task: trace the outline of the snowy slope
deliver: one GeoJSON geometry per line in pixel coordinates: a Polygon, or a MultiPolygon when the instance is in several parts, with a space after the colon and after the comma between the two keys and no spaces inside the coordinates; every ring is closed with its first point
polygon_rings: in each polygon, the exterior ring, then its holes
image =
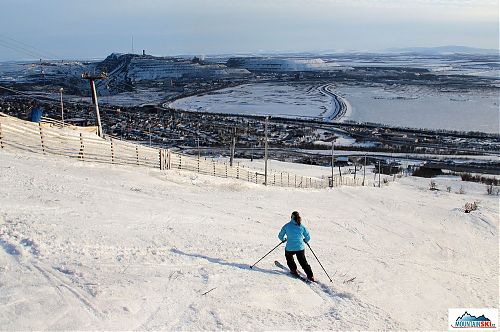
{"type": "Polygon", "coordinates": [[[443,179],[436,180],[439,189],[452,185],[452,192],[428,190],[428,180],[403,178],[380,189],[371,187],[344,187],[331,190],[298,190],[275,188],[175,171],[166,171],[86,163],[66,159],[0,151],[0,328],[7,330],[107,329],[172,330],[269,330],[402,329],[447,330],[447,310],[451,307],[498,307],[498,197],[486,196],[484,186],[443,179]],[[320,283],[312,286],[291,278],[272,265],[275,259],[284,262],[283,247],[272,253],[251,271],[248,267],[278,243],[277,233],[294,209],[300,211],[312,236],[311,245],[334,280],[331,284],[310,252],[305,253],[320,283]],[[479,200],[479,210],[465,215],[461,210],[464,203],[479,200]],[[349,276],[357,276],[353,283],[341,283],[349,276]],[[456,193],[462,184],[466,192],[462,195],[456,193]]]}

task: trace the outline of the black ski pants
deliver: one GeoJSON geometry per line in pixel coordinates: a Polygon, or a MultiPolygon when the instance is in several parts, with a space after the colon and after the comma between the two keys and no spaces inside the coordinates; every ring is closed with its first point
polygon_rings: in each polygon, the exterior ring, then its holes
{"type": "Polygon", "coordinates": [[[308,278],[309,278],[313,277],[313,273],[310,266],[307,261],[305,255],[305,250],[295,251],[286,251],[285,249],[285,255],[288,267],[293,272],[297,270],[297,266],[294,260],[294,255],[296,255],[299,263],[302,268],[306,274],[308,278]]]}

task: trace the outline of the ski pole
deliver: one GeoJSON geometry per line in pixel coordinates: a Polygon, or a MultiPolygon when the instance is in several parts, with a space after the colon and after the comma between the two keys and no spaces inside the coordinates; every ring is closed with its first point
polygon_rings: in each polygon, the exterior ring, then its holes
{"type": "Polygon", "coordinates": [[[314,252],[308,242],[305,242],[311,251],[318,262],[323,269],[326,274],[330,280],[330,282],[334,282],[332,280],[323,266],[314,252]]]}
{"type": "Polygon", "coordinates": [[[276,246],[265,255],[261,258],[255,263],[251,266],[250,267],[251,269],[259,262],[263,259],[273,251],[279,246],[283,243],[286,242],[286,239],[282,241],[276,246]]]}

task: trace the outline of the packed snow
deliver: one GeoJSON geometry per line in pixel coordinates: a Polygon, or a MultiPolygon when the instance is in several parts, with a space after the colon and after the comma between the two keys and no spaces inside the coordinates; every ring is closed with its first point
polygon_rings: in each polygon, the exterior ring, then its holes
{"type": "MultiPolygon", "coordinates": [[[[402,329],[446,330],[448,307],[497,307],[498,301],[498,197],[487,196],[484,185],[460,182],[455,178],[436,178],[438,190],[430,192],[428,179],[404,177],[381,187],[345,187],[322,190],[300,190],[270,187],[176,170],[162,171],[154,169],[97,164],[62,158],[0,150],[0,325],[3,330],[332,330],[402,329]],[[277,234],[293,210],[298,210],[311,234],[311,246],[332,279],[331,283],[309,250],[305,253],[319,283],[311,284],[292,278],[273,264],[275,259],[285,263],[283,245],[252,269],[248,267],[279,243],[277,234]],[[464,203],[478,202],[479,209],[469,214],[463,212],[464,203]]],[[[300,165],[291,165],[298,173],[300,165]]]]}

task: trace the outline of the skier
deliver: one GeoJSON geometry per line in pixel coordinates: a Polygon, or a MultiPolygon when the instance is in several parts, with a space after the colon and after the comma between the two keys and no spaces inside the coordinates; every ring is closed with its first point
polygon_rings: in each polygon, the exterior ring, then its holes
{"type": "Polygon", "coordinates": [[[287,243],[285,249],[285,255],[288,267],[293,275],[299,277],[296,264],[293,256],[296,255],[299,263],[310,281],[315,281],[312,270],[305,257],[304,242],[308,242],[310,239],[310,235],[308,231],[301,223],[301,217],[297,211],[293,211],[291,216],[291,220],[281,228],[278,236],[281,241],[285,241],[285,234],[287,243]]]}

